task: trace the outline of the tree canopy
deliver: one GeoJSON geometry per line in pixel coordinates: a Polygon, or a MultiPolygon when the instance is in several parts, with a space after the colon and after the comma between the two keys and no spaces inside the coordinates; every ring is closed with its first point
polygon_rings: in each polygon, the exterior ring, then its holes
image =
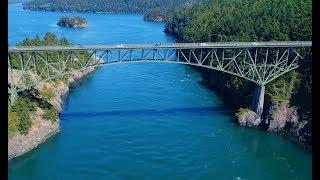
{"type": "Polygon", "coordinates": [[[173,13],[169,18],[165,31],[173,34],[178,37],[179,41],[189,42],[204,41],[266,41],[277,40],[281,41],[288,40],[311,40],[312,32],[311,0],[261,0],[257,1],[249,0],[208,0],[208,1],[183,8],[173,13]]]}
{"type": "Polygon", "coordinates": [[[177,7],[190,3],[200,1],[198,0],[32,0],[23,4],[25,9],[35,10],[58,11],[66,11],[89,12],[113,12],[136,13],[145,13],[148,15],[145,19],[153,21],[154,17],[161,16],[164,20],[165,15],[177,7]]]}

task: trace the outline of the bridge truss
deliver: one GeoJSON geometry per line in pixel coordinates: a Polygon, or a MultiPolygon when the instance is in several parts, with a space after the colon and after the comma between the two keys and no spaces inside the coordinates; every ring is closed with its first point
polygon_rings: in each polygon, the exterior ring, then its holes
{"type": "MultiPolygon", "coordinates": [[[[147,45],[104,45],[82,46],[53,46],[31,47],[13,47],[8,49],[8,62],[9,84],[8,91],[10,95],[30,88],[40,83],[67,75],[74,71],[82,71],[92,67],[107,65],[125,63],[148,62],[176,63],[196,66],[216,70],[240,77],[256,83],[261,88],[257,91],[264,94],[264,85],[299,66],[299,60],[304,58],[300,55],[306,48],[310,48],[312,43],[308,41],[299,42],[296,41],[292,42],[239,42],[217,43],[182,43],[147,45]]],[[[260,95],[257,95],[258,100],[260,95]]]]}

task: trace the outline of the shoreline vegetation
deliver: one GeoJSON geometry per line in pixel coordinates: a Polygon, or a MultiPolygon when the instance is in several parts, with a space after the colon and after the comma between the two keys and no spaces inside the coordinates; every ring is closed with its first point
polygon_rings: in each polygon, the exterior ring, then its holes
{"type": "MultiPolygon", "coordinates": [[[[188,7],[180,9],[170,15],[165,26],[165,32],[174,36],[178,42],[215,42],[238,41],[312,41],[312,21],[311,0],[303,0],[271,1],[265,0],[253,2],[249,0],[227,0],[217,1],[211,0],[202,3],[198,3],[188,7]]],[[[244,126],[260,128],[269,131],[276,131],[287,133],[297,141],[304,145],[311,148],[312,136],[312,93],[311,89],[312,85],[312,54],[311,49],[302,48],[300,53],[304,59],[299,62],[300,64],[299,68],[283,75],[272,82],[266,85],[266,90],[264,108],[264,112],[261,118],[257,118],[256,114],[250,110],[255,85],[243,79],[218,72],[197,68],[201,73],[204,80],[203,84],[215,91],[224,98],[226,103],[235,111],[235,122],[244,126]]]]}
{"type": "Polygon", "coordinates": [[[80,16],[74,17],[64,16],[66,17],[61,17],[58,22],[57,25],[65,27],[78,28],[85,28],[89,25],[88,24],[85,18],[79,17],[80,16]]]}
{"type": "Polygon", "coordinates": [[[66,11],[71,12],[71,11],[80,12],[102,13],[102,12],[125,13],[140,13],[144,14],[144,20],[149,21],[161,22],[166,20],[169,13],[179,8],[179,7],[188,6],[201,0],[137,0],[129,0],[125,1],[111,0],[92,0],[88,1],[76,0],[57,0],[53,2],[52,0],[31,0],[23,3],[23,9],[33,10],[40,11],[57,11],[62,12],[66,11]]]}
{"type": "MultiPolygon", "coordinates": [[[[17,94],[18,96],[13,104],[10,103],[8,98],[9,105],[8,118],[8,160],[18,157],[30,151],[60,131],[60,124],[59,115],[62,110],[63,102],[67,95],[71,87],[76,86],[85,76],[94,71],[95,67],[91,67],[83,71],[79,71],[73,70],[69,75],[45,82],[39,84],[30,90],[26,90],[17,94]]],[[[68,40],[64,37],[59,39],[52,33],[46,33],[45,37],[42,39],[37,35],[33,38],[26,38],[21,42],[16,45],[19,46],[30,46],[37,45],[35,46],[52,45],[69,45],[68,40]]],[[[13,71],[13,82],[20,80],[18,66],[15,62],[17,59],[13,58],[12,63],[14,68],[13,71]]],[[[32,78],[38,78],[36,74],[32,74],[32,78]]],[[[100,61],[97,57],[93,57],[95,61],[100,61]]],[[[82,55],[86,56],[88,52],[83,52],[82,55]]],[[[8,83],[12,83],[10,79],[8,83]]]]}

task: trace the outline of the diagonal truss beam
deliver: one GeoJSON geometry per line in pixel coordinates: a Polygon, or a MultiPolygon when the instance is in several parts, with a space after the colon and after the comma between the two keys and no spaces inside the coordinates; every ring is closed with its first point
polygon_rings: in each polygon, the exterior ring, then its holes
{"type": "Polygon", "coordinates": [[[66,75],[76,70],[82,71],[92,67],[108,64],[112,64],[134,62],[161,62],[185,64],[207,68],[231,74],[248,80],[260,85],[264,85],[270,82],[284,74],[297,68],[299,59],[304,58],[299,52],[299,48],[310,48],[312,43],[304,43],[292,42],[292,44],[278,42],[278,44],[268,44],[258,43],[258,45],[247,43],[237,46],[232,46],[233,43],[216,45],[209,45],[205,47],[199,45],[186,47],[179,44],[175,44],[164,46],[135,46],[114,48],[116,47],[105,48],[106,46],[89,48],[49,47],[35,48],[31,47],[15,48],[9,49],[8,56],[8,70],[10,82],[10,88],[14,88],[17,90],[8,89],[8,92],[19,91],[29,88],[43,82],[66,75]],[[39,79],[32,81],[26,81],[30,75],[37,76],[39,79]],[[20,79],[15,81],[13,77],[14,71],[19,73],[20,79]]]}

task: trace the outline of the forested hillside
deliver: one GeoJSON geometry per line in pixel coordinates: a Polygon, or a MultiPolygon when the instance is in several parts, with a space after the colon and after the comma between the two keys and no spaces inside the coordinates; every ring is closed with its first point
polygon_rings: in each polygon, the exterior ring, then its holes
{"type": "Polygon", "coordinates": [[[32,1],[25,3],[24,6],[25,9],[35,10],[58,11],[67,11],[90,12],[123,12],[144,13],[148,14],[145,19],[149,20],[153,20],[153,17],[158,18],[154,20],[160,19],[164,20],[166,14],[170,11],[180,6],[194,2],[198,1],[200,0],[32,0],[32,1]]]}
{"type": "Polygon", "coordinates": [[[257,1],[251,0],[211,0],[205,3],[199,3],[182,9],[174,13],[170,18],[170,20],[166,27],[166,31],[178,36],[181,41],[195,42],[196,41],[257,41],[284,40],[311,40],[312,25],[311,12],[312,0],[261,0],[257,1]]]}
{"type": "MultiPolygon", "coordinates": [[[[312,39],[312,19],[311,0],[208,0],[208,1],[183,8],[173,13],[168,19],[165,29],[165,31],[173,35],[181,42],[205,42],[209,41],[213,42],[222,41],[273,41],[271,40],[283,41],[290,40],[295,41],[299,40],[303,41],[312,39]]],[[[300,127],[310,127],[302,133],[297,133],[299,138],[311,142],[311,103],[312,71],[312,54],[310,50],[306,50],[301,52],[304,59],[300,61],[300,67],[296,70],[283,76],[268,84],[266,88],[265,116],[270,130],[278,130],[283,128],[284,124],[288,119],[286,116],[280,117],[279,113],[284,112],[291,107],[298,111],[300,127]]],[[[221,92],[235,108],[246,107],[250,107],[253,90],[253,84],[245,80],[232,76],[221,74],[221,72],[209,71],[201,69],[204,77],[207,81],[208,85],[221,92]]]]}

